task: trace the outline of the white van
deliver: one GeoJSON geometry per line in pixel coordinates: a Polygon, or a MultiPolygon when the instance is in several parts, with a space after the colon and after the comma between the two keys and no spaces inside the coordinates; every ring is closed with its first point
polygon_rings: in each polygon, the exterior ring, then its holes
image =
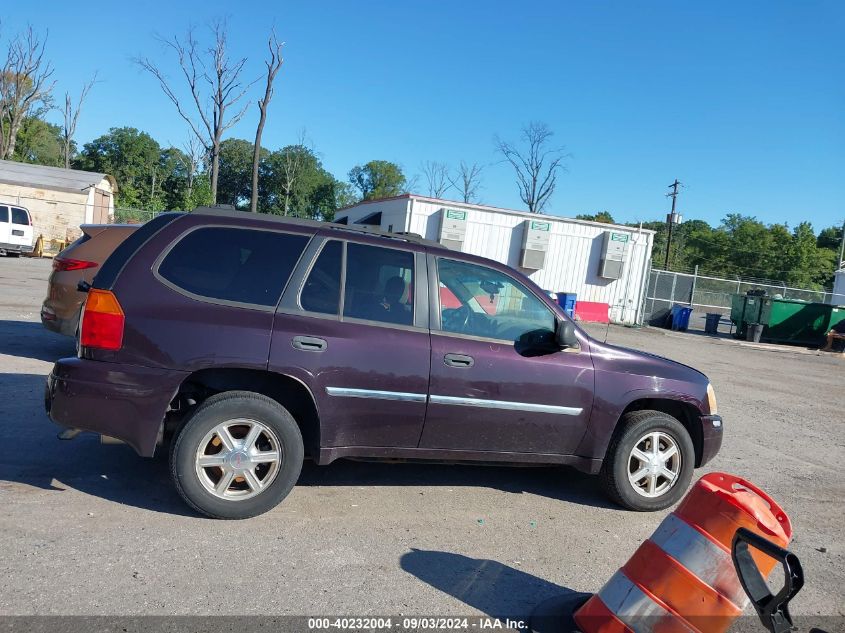
{"type": "Polygon", "coordinates": [[[33,232],[31,216],[28,210],[20,206],[0,202],[0,255],[16,255],[33,251],[33,232]]]}

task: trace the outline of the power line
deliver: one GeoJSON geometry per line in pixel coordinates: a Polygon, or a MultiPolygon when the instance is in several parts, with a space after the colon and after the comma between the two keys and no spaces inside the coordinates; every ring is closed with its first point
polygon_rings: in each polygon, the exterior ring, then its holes
{"type": "MultiPolygon", "coordinates": [[[[17,194],[13,196],[9,196],[9,198],[15,198],[18,200],[27,200],[36,201],[48,204],[74,205],[87,207],[90,206],[94,207],[94,203],[72,201],[68,200],[58,200],[27,196],[17,194]]],[[[129,207],[121,207],[115,206],[114,211],[131,211],[145,213],[156,213],[161,212],[151,210],[129,207]]],[[[17,203],[7,202],[2,198],[0,198],[0,204],[24,204],[19,202],[17,203]]]]}

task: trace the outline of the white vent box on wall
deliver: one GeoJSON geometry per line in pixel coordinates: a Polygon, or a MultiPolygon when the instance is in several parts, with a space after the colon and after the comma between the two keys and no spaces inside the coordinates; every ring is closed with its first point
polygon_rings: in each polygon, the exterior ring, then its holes
{"type": "Polygon", "coordinates": [[[543,268],[549,246],[551,230],[551,222],[535,220],[526,220],[523,224],[523,240],[520,264],[521,267],[534,270],[539,270],[543,268]]]}
{"type": "Polygon", "coordinates": [[[461,210],[443,208],[441,211],[441,219],[440,232],[438,242],[444,246],[453,250],[461,251],[466,234],[466,229],[468,212],[461,210]]]}
{"type": "Polygon", "coordinates": [[[599,276],[608,279],[617,279],[621,278],[624,264],[627,258],[630,235],[625,233],[610,231],[605,231],[600,262],[599,276]]]}

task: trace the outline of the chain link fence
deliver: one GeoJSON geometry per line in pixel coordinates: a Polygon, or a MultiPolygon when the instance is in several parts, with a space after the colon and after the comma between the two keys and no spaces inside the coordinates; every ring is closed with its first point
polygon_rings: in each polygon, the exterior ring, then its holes
{"type": "Polygon", "coordinates": [[[152,219],[160,213],[160,211],[151,211],[139,209],[127,208],[121,208],[115,207],[113,223],[120,224],[142,224],[152,219]]]}
{"type": "Polygon", "coordinates": [[[650,271],[642,314],[644,322],[654,325],[662,325],[673,306],[677,304],[692,307],[694,311],[726,314],[730,312],[732,294],[744,294],[750,290],[765,291],[767,295],[812,302],[827,303],[832,299],[832,290],[814,290],[790,287],[780,282],[743,277],[725,278],[654,269],[650,271]]]}

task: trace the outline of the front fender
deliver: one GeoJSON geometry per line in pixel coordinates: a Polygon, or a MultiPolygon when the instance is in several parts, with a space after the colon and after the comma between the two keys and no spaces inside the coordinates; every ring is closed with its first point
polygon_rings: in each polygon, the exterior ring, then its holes
{"type": "Polygon", "coordinates": [[[655,386],[630,388],[621,393],[615,392],[614,387],[618,385],[617,381],[600,381],[597,375],[595,400],[587,430],[576,452],[579,456],[603,460],[614,432],[625,410],[637,401],[658,399],[683,403],[692,406],[701,415],[706,414],[706,386],[701,388],[702,393],[698,394],[699,389],[687,383],[680,385],[664,385],[656,390],[655,386]]]}

